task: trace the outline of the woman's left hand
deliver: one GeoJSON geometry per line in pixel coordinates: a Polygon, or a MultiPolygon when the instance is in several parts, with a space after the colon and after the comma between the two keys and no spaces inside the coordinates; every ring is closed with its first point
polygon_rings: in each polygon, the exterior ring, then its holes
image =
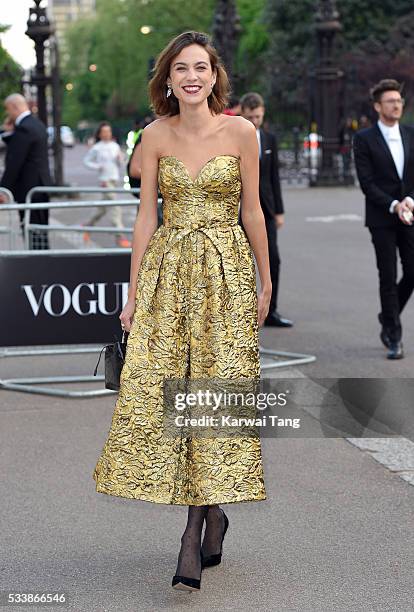
{"type": "Polygon", "coordinates": [[[263,324],[265,319],[268,314],[272,290],[271,286],[262,288],[258,295],[258,324],[260,328],[263,324]]]}

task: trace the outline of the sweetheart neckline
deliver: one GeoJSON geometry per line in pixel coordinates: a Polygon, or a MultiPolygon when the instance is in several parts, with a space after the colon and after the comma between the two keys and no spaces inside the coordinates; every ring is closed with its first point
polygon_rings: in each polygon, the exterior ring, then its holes
{"type": "Polygon", "coordinates": [[[166,155],[159,157],[159,161],[163,159],[174,159],[180,163],[185,170],[187,174],[192,183],[195,184],[199,178],[203,171],[208,165],[209,163],[218,158],[223,157],[230,157],[235,159],[240,160],[239,156],[228,154],[220,154],[212,157],[208,160],[205,163],[201,168],[194,179],[191,175],[187,167],[182,160],[173,155],[166,155]]]}

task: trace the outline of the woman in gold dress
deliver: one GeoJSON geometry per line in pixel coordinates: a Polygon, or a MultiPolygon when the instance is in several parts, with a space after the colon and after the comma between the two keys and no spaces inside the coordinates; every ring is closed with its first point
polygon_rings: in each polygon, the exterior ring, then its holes
{"type": "Polygon", "coordinates": [[[129,332],[125,361],[120,380],[120,389],[107,439],[93,474],[97,492],[158,503],[188,505],[188,516],[172,587],[188,591],[200,589],[201,569],[221,562],[222,541],[230,521],[218,504],[264,500],[266,496],[263,476],[260,437],[229,437],[167,436],[163,429],[163,379],[254,379],[260,377],[258,330],[268,312],[271,290],[265,223],[259,200],[259,166],[258,143],[254,126],[243,118],[223,114],[229,92],[228,77],[206,33],[186,32],[173,39],[159,56],[148,88],[152,106],[159,118],[144,129],[142,136],[141,200],[133,236],[128,300],[120,316],[122,327],[129,332]],[[158,185],[163,197],[163,224],[157,228],[157,203],[158,185]],[[253,252],[259,269],[261,289],[257,295],[253,252]],[[244,231],[237,221],[240,203],[244,231]]]}

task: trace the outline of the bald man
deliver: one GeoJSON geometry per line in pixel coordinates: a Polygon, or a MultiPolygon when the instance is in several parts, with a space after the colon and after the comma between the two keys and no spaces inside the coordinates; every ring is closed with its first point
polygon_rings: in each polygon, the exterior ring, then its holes
{"type": "MultiPolygon", "coordinates": [[[[14,125],[13,133],[7,138],[7,149],[5,163],[5,170],[0,182],[0,186],[9,189],[13,194],[16,202],[24,203],[29,190],[34,187],[51,185],[48,157],[47,131],[43,123],[30,112],[26,99],[20,94],[15,93],[7,97],[4,102],[7,117],[14,125]]],[[[36,230],[31,231],[29,248],[36,249],[49,249],[48,231],[36,230]]],[[[30,210],[30,223],[48,225],[49,209],[30,210]]],[[[32,202],[48,202],[47,194],[38,193],[32,198],[32,202]]],[[[19,210],[20,224],[23,232],[24,210],[19,210]]],[[[0,195],[0,202],[7,200],[0,195]]]]}

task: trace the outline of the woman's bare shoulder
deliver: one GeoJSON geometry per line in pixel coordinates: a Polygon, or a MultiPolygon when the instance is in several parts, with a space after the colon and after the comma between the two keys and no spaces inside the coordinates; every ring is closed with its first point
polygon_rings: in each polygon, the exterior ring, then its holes
{"type": "Polygon", "coordinates": [[[171,122],[172,117],[168,116],[164,116],[156,119],[150,123],[144,128],[143,133],[155,135],[159,135],[160,133],[164,133],[170,130],[171,122]]]}
{"type": "Polygon", "coordinates": [[[143,130],[142,135],[142,139],[145,144],[151,146],[153,145],[156,146],[166,139],[170,133],[171,129],[171,116],[164,116],[156,119],[146,126],[143,130]]]}
{"type": "Polygon", "coordinates": [[[240,116],[226,116],[226,121],[225,125],[230,138],[236,140],[240,145],[248,139],[252,137],[252,134],[255,134],[255,128],[252,122],[240,116]]]}
{"type": "Polygon", "coordinates": [[[225,124],[228,130],[233,134],[240,133],[248,134],[255,130],[254,126],[251,121],[248,120],[243,117],[239,116],[224,115],[226,123],[225,124]]]}
{"type": "Polygon", "coordinates": [[[250,145],[256,137],[256,131],[252,122],[240,116],[229,116],[225,116],[225,125],[228,137],[230,141],[237,143],[237,148],[241,151],[245,150],[245,147],[250,145]]]}

